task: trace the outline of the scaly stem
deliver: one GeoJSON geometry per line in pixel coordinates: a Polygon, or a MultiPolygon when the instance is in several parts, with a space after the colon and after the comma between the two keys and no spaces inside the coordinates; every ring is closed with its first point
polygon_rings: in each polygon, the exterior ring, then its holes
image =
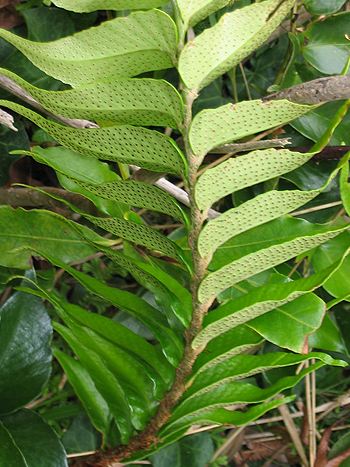
{"type": "Polygon", "coordinates": [[[126,459],[136,452],[148,449],[159,442],[158,435],[160,429],[167,423],[175,406],[179,401],[186,390],[186,383],[191,374],[193,365],[201,349],[193,349],[192,344],[193,340],[201,329],[204,316],[210,307],[210,303],[202,303],[198,301],[198,288],[207,271],[207,260],[199,255],[197,247],[198,238],[207,215],[198,208],[195,201],[195,188],[200,161],[193,153],[189,141],[189,131],[192,120],[192,106],[197,94],[185,89],[186,112],[183,130],[183,135],[188,163],[188,177],[186,181],[190,203],[191,215],[191,226],[189,230],[189,243],[193,256],[193,273],[191,283],[191,287],[193,310],[191,323],[185,334],[185,345],[183,357],[176,371],[174,382],[171,388],[159,404],[158,411],[145,430],[130,440],[128,446],[120,446],[115,449],[98,453],[76,464],[76,466],[107,467],[112,464],[126,459]]]}

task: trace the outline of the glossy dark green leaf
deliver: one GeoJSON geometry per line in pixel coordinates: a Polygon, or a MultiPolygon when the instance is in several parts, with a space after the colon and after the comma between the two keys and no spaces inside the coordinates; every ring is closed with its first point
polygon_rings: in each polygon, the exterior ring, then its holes
{"type": "Polygon", "coordinates": [[[40,41],[44,42],[51,41],[76,33],[76,28],[73,19],[67,12],[54,8],[48,8],[43,6],[36,8],[28,8],[23,10],[22,14],[25,20],[28,30],[28,39],[34,41],[40,41]],[[53,23],[56,27],[50,27],[53,23]]]}
{"type": "Polygon", "coordinates": [[[350,193],[349,172],[349,164],[346,164],[342,169],[340,179],[340,186],[341,196],[343,203],[344,208],[347,214],[350,215],[350,193]]]}
{"type": "Polygon", "coordinates": [[[18,130],[16,133],[9,129],[1,125],[0,128],[0,139],[1,137],[0,146],[0,186],[4,185],[8,181],[9,175],[9,170],[11,165],[16,159],[15,157],[10,155],[10,151],[18,149],[29,149],[29,139],[24,127],[23,123],[15,119],[15,125],[18,130]]]}
{"type": "Polygon", "coordinates": [[[320,327],[326,311],[326,305],[323,300],[314,294],[308,294],[293,301],[275,309],[249,322],[248,325],[266,339],[282,348],[286,348],[295,352],[302,352],[305,342],[306,337],[314,332],[320,327]]]}
{"type": "Polygon", "coordinates": [[[346,2],[346,0],[304,0],[304,4],[306,8],[311,14],[316,15],[328,15],[336,12],[341,9],[346,2]]]}
{"type": "Polygon", "coordinates": [[[323,21],[314,23],[307,31],[305,35],[307,39],[307,44],[303,49],[303,54],[306,60],[318,70],[323,73],[328,74],[341,74],[350,56],[350,45],[347,36],[349,30],[348,26],[350,16],[350,12],[343,12],[328,18],[323,21]]]}
{"type": "MultiPolygon", "coordinates": [[[[342,102],[334,101],[325,104],[318,108],[312,110],[306,115],[302,116],[296,120],[294,120],[291,124],[296,130],[306,137],[316,142],[320,139],[330,126],[333,118],[343,103],[342,102]]],[[[350,144],[350,115],[349,112],[335,130],[330,142],[330,145],[337,145],[350,144]]]]}
{"type": "Polygon", "coordinates": [[[51,350],[50,345],[52,334],[52,330],[49,317],[42,301],[38,298],[18,291],[10,297],[0,309],[0,413],[8,413],[23,406],[39,395],[49,377],[51,370],[51,350]]]}
{"type": "Polygon", "coordinates": [[[52,428],[43,421],[40,416],[29,410],[21,410],[13,414],[0,418],[0,465],[5,467],[68,467],[64,448],[52,428]]]}

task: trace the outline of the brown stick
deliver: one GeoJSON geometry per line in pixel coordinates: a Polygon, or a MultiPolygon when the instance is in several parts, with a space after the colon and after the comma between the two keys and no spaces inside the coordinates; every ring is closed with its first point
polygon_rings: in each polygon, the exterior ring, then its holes
{"type": "Polygon", "coordinates": [[[317,79],[294,86],[269,95],[262,100],[275,100],[286,99],[295,103],[311,105],[320,104],[331,101],[349,99],[350,97],[350,75],[344,76],[331,76],[317,79]]]}
{"type": "MultiPolygon", "coordinates": [[[[34,189],[26,188],[0,188],[0,205],[9,205],[13,207],[41,207],[54,209],[58,208],[62,211],[62,203],[34,189]]],[[[69,192],[63,189],[51,187],[41,187],[40,189],[45,191],[49,194],[56,195],[65,199],[83,210],[92,214],[96,214],[96,209],[90,201],[81,195],[69,192]]]]}

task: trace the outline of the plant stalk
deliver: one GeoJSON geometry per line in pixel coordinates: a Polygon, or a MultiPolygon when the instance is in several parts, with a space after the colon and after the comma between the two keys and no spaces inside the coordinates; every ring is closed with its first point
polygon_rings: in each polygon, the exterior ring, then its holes
{"type": "Polygon", "coordinates": [[[185,89],[184,93],[186,108],[183,135],[188,163],[188,177],[186,182],[190,204],[191,216],[191,225],[189,229],[189,243],[193,256],[193,268],[191,284],[192,302],[193,307],[191,324],[185,332],[185,346],[182,360],[177,369],[173,385],[160,403],[157,412],[144,431],[132,438],[127,446],[119,446],[114,449],[99,452],[82,460],[77,460],[74,466],[79,467],[109,467],[114,463],[122,461],[128,458],[136,452],[148,449],[161,441],[158,436],[159,431],[167,422],[171,416],[173,409],[180,400],[187,388],[187,380],[191,374],[193,365],[198,355],[202,349],[192,347],[193,340],[202,328],[203,319],[212,303],[201,303],[198,299],[198,290],[201,282],[207,272],[207,259],[201,257],[197,248],[198,238],[208,212],[202,212],[197,206],[195,200],[195,188],[200,162],[193,152],[189,142],[189,131],[192,120],[192,106],[197,94],[185,89]]]}

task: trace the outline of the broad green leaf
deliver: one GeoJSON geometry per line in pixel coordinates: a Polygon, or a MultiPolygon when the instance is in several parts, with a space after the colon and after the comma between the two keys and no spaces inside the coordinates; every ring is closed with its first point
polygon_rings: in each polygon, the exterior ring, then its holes
{"type": "Polygon", "coordinates": [[[91,350],[80,343],[79,341],[69,329],[56,322],[53,327],[62,337],[72,349],[88,372],[98,390],[106,401],[120,431],[122,442],[127,442],[132,432],[131,419],[131,409],[119,381],[111,371],[107,369],[101,357],[91,350]]]}
{"type": "Polygon", "coordinates": [[[100,437],[87,416],[83,411],[74,417],[66,431],[63,434],[61,440],[66,450],[67,454],[95,451],[100,447],[100,437]]]}
{"type": "Polygon", "coordinates": [[[328,15],[336,12],[341,9],[346,2],[346,0],[305,0],[304,3],[306,9],[313,15],[328,15]]]}
{"type": "MultiPolygon", "coordinates": [[[[30,260],[33,253],[39,249],[42,253],[51,254],[55,254],[61,261],[66,262],[77,261],[96,253],[96,248],[83,236],[84,232],[89,239],[93,233],[80,225],[78,229],[74,223],[52,212],[41,210],[35,210],[27,211],[20,208],[14,209],[8,206],[0,206],[0,223],[1,224],[0,241],[1,252],[0,259],[0,265],[7,267],[13,267],[21,269],[27,269],[30,265],[30,260]]],[[[96,233],[95,240],[99,242],[99,237],[96,233]]]]}
{"type": "MultiPolygon", "coordinates": [[[[24,18],[26,26],[27,32],[25,36],[28,40],[46,42],[56,40],[70,35],[76,32],[78,26],[70,14],[66,11],[60,10],[56,8],[47,8],[43,2],[35,4],[34,8],[23,8],[20,13],[24,18]],[[55,24],[55,28],[51,26],[55,24]]],[[[87,22],[83,22],[83,26],[87,27],[95,21],[86,18],[87,22]]],[[[28,75],[28,71],[24,71],[24,75],[28,75]]],[[[18,55],[18,52],[14,54],[18,55]]]]}
{"type": "Polygon", "coordinates": [[[185,215],[184,212],[175,199],[161,189],[147,183],[130,180],[123,181],[117,180],[111,183],[94,184],[77,182],[88,191],[104,199],[114,201],[122,201],[135,207],[148,209],[170,215],[176,219],[183,220],[185,215]]]}
{"type": "Polygon", "coordinates": [[[167,327],[167,321],[160,311],[153,307],[144,300],[136,295],[126,291],[111,287],[86,274],[68,266],[53,258],[49,258],[51,262],[64,269],[90,291],[111,303],[118,308],[130,314],[147,326],[161,344],[162,350],[172,364],[176,366],[181,358],[182,352],[182,343],[172,330],[167,327]]]}
{"type": "Polygon", "coordinates": [[[211,14],[227,5],[231,0],[176,0],[176,3],[179,9],[182,20],[184,24],[184,31],[193,26],[211,14]]]}
{"type": "Polygon", "coordinates": [[[316,106],[295,104],[287,100],[275,100],[269,101],[253,100],[240,102],[236,104],[229,104],[213,109],[205,110],[196,115],[190,129],[190,143],[195,154],[200,158],[207,154],[210,150],[222,145],[254,134],[258,132],[283,125],[305,114],[316,107],[316,106]]]}
{"type": "Polygon", "coordinates": [[[347,39],[349,19],[350,19],[350,12],[343,12],[325,19],[324,21],[312,23],[305,33],[306,40],[306,44],[303,49],[304,58],[313,66],[322,73],[327,74],[341,74],[349,59],[350,53],[350,47],[349,40],[347,39]]]}
{"type": "Polygon", "coordinates": [[[308,373],[324,366],[324,362],[317,362],[295,376],[290,376],[282,378],[276,383],[266,388],[261,388],[245,381],[238,381],[224,384],[199,396],[188,399],[184,399],[174,410],[167,428],[169,429],[174,421],[177,425],[185,423],[187,418],[204,414],[214,409],[228,407],[235,404],[246,403],[256,403],[265,401],[277,395],[282,391],[295,386],[308,373]]]}
{"type": "MultiPolygon", "coordinates": [[[[317,272],[327,267],[346,254],[350,243],[350,233],[345,232],[339,236],[319,247],[311,258],[313,267],[317,272]]],[[[349,281],[350,273],[350,257],[348,256],[344,261],[340,268],[323,284],[323,286],[327,292],[337,298],[341,298],[349,301],[350,297],[346,298],[350,293],[350,285],[349,281]]]]}
{"type": "Polygon", "coordinates": [[[220,408],[206,411],[201,414],[184,417],[178,422],[171,423],[169,427],[167,425],[161,430],[161,434],[164,439],[172,436],[174,432],[178,432],[187,428],[193,425],[231,425],[238,426],[245,425],[259,418],[267,412],[283,404],[291,402],[295,397],[292,396],[284,398],[281,397],[268,402],[261,403],[251,407],[244,411],[234,410],[228,410],[220,408]]]}
{"type": "Polygon", "coordinates": [[[300,363],[310,359],[317,359],[328,365],[338,365],[343,366],[344,362],[336,361],[326,354],[316,352],[304,355],[300,355],[291,353],[275,352],[258,355],[241,355],[228,359],[193,376],[190,381],[190,387],[183,396],[188,400],[193,397],[197,397],[206,393],[222,385],[276,368],[298,365],[300,363]]]}
{"type": "Polygon", "coordinates": [[[76,86],[110,78],[116,79],[134,76],[149,71],[166,69],[173,66],[176,50],[176,34],[175,25],[169,16],[158,10],[152,10],[147,12],[138,12],[126,17],[118,18],[105,22],[98,26],[52,42],[32,42],[3,29],[0,30],[0,36],[18,49],[36,66],[47,74],[66,83],[76,86]]]}
{"type": "Polygon", "coordinates": [[[68,467],[65,451],[58,437],[51,427],[44,422],[40,416],[33,412],[28,410],[21,410],[0,419],[0,465],[8,467],[68,467]]]}
{"type": "Polygon", "coordinates": [[[8,413],[23,406],[38,396],[49,378],[51,371],[51,351],[50,346],[52,335],[52,330],[49,317],[42,301],[38,298],[24,293],[16,292],[0,307],[0,413],[8,413]]]}
{"type": "MultiPolygon", "coordinates": [[[[315,108],[308,113],[293,121],[291,124],[297,131],[309,139],[315,142],[321,139],[330,127],[334,125],[334,118],[344,104],[344,101],[334,101],[326,103],[319,107],[315,108]]],[[[329,145],[333,146],[342,145],[350,145],[350,113],[348,112],[334,131],[329,145]]]]}
{"type": "Polygon", "coordinates": [[[52,3],[57,6],[63,8],[67,10],[72,11],[79,13],[93,12],[99,10],[138,10],[155,8],[167,3],[168,0],[74,0],[74,3],[70,0],[53,0],[52,3]]]}
{"type": "Polygon", "coordinates": [[[254,4],[237,10],[231,13],[226,13],[214,27],[208,29],[187,44],[180,55],[179,64],[179,72],[187,88],[194,91],[198,91],[206,86],[216,78],[235,66],[248,56],[264,43],[285,17],[293,6],[295,0],[288,0],[282,3],[278,0],[268,0],[263,2],[254,4]]]}
{"type": "Polygon", "coordinates": [[[199,355],[196,360],[193,368],[193,372],[202,371],[228,359],[239,354],[251,352],[257,349],[265,340],[257,333],[246,325],[242,324],[220,334],[208,342],[204,349],[199,355]]]}
{"type": "Polygon", "coordinates": [[[57,359],[62,367],[66,375],[76,394],[83,405],[92,423],[97,430],[106,436],[108,432],[111,420],[110,412],[107,404],[96,387],[92,379],[87,371],[82,364],[70,356],[56,349],[53,354],[57,359]]]}
{"type": "MultiPolygon", "coordinates": [[[[198,207],[202,210],[206,210],[215,202],[231,193],[281,175],[295,169],[309,160],[314,155],[311,153],[303,153],[293,152],[286,150],[268,149],[266,150],[254,151],[236,158],[232,158],[213,168],[206,170],[200,177],[196,185],[196,191],[195,196],[198,207]]],[[[301,198],[305,195],[301,191],[301,198]]],[[[264,195],[271,197],[271,194],[264,195]]]]}
{"type": "Polygon", "coordinates": [[[139,224],[130,220],[122,219],[99,217],[83,214],[85,218],[95,225],[106,231],[111,233],[116,236],[129,241],[138,245],[141,245],[152,251],[160,252],[164,255],[182,261],[180,248],[173,242],[161,233],[151,227],[144,224],[139,224]]]}
{"type": "Polygon", "coordinates": [[[349,229],[348,225],[345,226],[320,228],[319,232],[314,232],[313,234],[294,238],[290,240],[255,252],[247,255],[209,274],[202,282],[199,289],[199,297],[201,301],[209,300],[215,297],[219,293],[231,286],[253,275],[276,266],[312,249],[329,240],[337,236],[345,230],[349,229]]]}
{"type": "Polygon", "coordinates": [[[301,296],[311,292],[322,285],[342,264],[343,259],[328,268],[309,277],[288,282],[267,284],[222,305],[211,312],[205,317],[203,330],[198,334],[193,343],[194,347],[202,347],[208,342],[219,335],[235,327],[247,322],[296,299],[301,296]]]}
{"type": "Polygon", "coordinates": [[[321,325],[325,315],[326,307],[325,302],[315,294],[306,294],[289,303],[287,303],[247,323],[250,328],[254,330],[266,339],[279,347],[302,353],[305,343],[305,338],[315,332],[321,325]],[[272,327],[270,323],[274,323],[272,327]]]}
{"type": "Polygon", "coordinates": [[[74,89],[59,91],[49,91],[35,87],[10,71],[0,68],[0,75],[8,77],[24,89],[50,113],[74,119],[78,118],[97,121],[100,125],[107,126],[125,124],[140,126],[167,126],[178,129],[182,124],[183,118],[183,102],[175,88],[165,81],[152,79],[126,79],[95,83],[74,89]]]}
{"type": "Polygon", "coordinates": [[[161,133],[144,128],[126,125],[106,128],[78,129],[64,126],[44,118],[38,114],[20,105],[7,101],[0,101],[0,105],[11,109],[32,121],[65,147],[89,157],[131,164],[136,164],[148,169],[156,171],[161,171],[180,174],[184,172],[184,159],[180,151],[172,140],[161,133]]]}

